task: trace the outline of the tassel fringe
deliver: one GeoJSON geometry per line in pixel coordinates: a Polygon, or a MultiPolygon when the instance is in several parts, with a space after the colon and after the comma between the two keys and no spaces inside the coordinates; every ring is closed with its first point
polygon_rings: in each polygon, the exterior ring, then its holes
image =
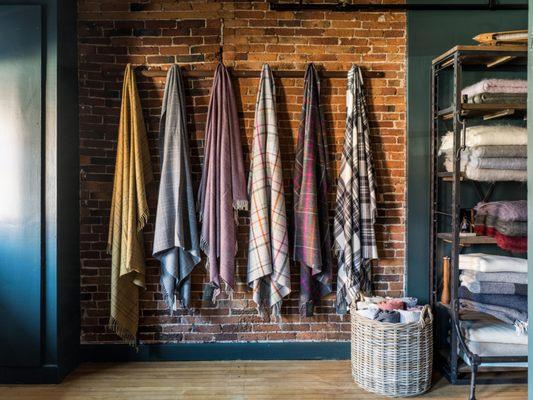
{"type": "Polygon", "coordinates": [[[121,326],[117,320],[110,316],[109,324],[109,328],[115,333],[124,341],[138,352],[138,347],[137,340],[136,336],[131,334],[128,330],[121,326]]]}

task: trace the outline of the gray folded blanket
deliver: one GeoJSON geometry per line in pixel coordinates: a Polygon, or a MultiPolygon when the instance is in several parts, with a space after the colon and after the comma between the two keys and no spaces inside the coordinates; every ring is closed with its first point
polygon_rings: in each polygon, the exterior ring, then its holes
{"type": "Polygon", "coordinates": [[[459,287],[459,298],[469,300],[480,303],[488,305],[492,305],[501,306],[509,308],[523,312],[527,315],[528,308],[527,301],[527,296],[513,295],[500,294],[496,295],[492,294],[473,293],[464,286],[459,287]]]}
{"type": "Polygon", "coordinates": [[[518,310],[503,306],[485,304],[465,299],[460,299],[460,305],[463,310],[480,312],[491,315],[496,318],[504,322],[514,325],[518,334],[523,334],[527,333],[528,323],[528,317],[527,312],[522,312],[518,310]]]}
{"type": "Polygon", "coordinates": [[[468,103],[490,104],[499,103],[503,104],[516,103],[525,103],[527,100],[527,93],[481,93],[469,96],[468,97],[468,103]]]}
{"type": "Polygon", "coordinates": [[[490,272],[490,273],[471,270],[462,270],[461,274],[466,275],[477,281],[500,282],[520,284],[528,285],[528,273],[506,272],[490,272]]]}
{"type": "Polygon", "coordinates": [[[519,284],[503,282],[481,281],[477,281],[465,280],[461,277],[461,285],[468,289],[471,292],[475,294],[514,295],[527,296],[527,290],[528,286],[525,284],[519,284]]]}
{"type": "Polygon", "coordinates": [[[489,145],[486,146],[480,146],[468,147],[463,151],[474,157],[498,158],[503,157],[507,157],[511,158],[515,157],[522,158],[527,158],[527,145],[507,145],[503,146],[489,145]]]}
{"type": "Polygon", "coordinates": [[[527,221],[507,221],[501,220],[497,217],[492,215],[476,215],[475,220],[475,225],[483,225],[487,227],[491,227],[495,229],[503,235],[516,237],[519,236],[527,236],[527,221]]]}

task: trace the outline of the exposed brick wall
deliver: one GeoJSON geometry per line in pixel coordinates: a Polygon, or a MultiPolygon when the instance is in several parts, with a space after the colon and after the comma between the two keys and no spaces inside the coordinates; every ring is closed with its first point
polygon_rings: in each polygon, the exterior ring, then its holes
{"type": "MultiPolygon", "coordinates": [[[[273,12],[264,1],[200,1],[143,0],[135,3],[127,0],[79,0],[79,83],[81,191],[82,343],[111,342],[120,341],[106,327],[109,315],[110,259],[105,252],[114,167],[123,69],[126,62],[164,68],[175,61],[188,69],[214,69],[222,19],[224,23],[224,62],[238,69],[259,69],[265,61],[274,69],[304,69],[307,62],[314,62],[322,69],[348,71],[352,62],[372,70],[385,71],[385,78],[373,78],[366,81],[370,111],[371,137],[378,183],[378,234],[380,261],[374,269],[374,288],[378,294],[401,295],[403,290],[405,209],[405,56],[406,34],[404,13],[273,12]]],[[[300,318],[298,314],[298,268],[292,267],[293,292],[283,306],[283,324],[264,322],[256,315],[250,292],[246,290],[246,266],[247,214],[241,212],[236,277],[237,289],[233,300],[221,300],[217,308],[201,308],[201,289],[207,273],[200,265],[193,276],[193,305],[196,309],[191,316],[178,312],[171,316],[163,300],[159,285],[159,263],[147,256],[147,290],[141,298],[140,340],[144,343],[186,341],[345,340],[349,338],[348,317],[337,316],[334,311],[334,295],[325,300],[313,318],[300,318]]],[[[291,180],[294,150],[303,92],[303,79],[276,78],[279,128],[289,214],[291,219],[291,180]]],[[[326,120],[331,164],[329,168],[332,178],[337,176],[345,123],[345,79],[323,79],[322,99],[326,120]]],[[[195,181],[199,181],[204,130],[211,78],[191,78],[186,81],[191,152],[195,181]]],[[[147,78],[138,74],[138,84],[149,136],[153,167],[158,178],[157,141],[158,121],[165,78],[147,78]]],[[[245,162],[248,166],[258,78],[241,78],[233,82],[237,95],[245,162]]],[[[148,189],[152,216],[145,232],[146,254],[151,254],[157,191],[157,184],[148,189]]],[[[332,186],[330,200],[332,218],[336,187],[332,186]]]]}

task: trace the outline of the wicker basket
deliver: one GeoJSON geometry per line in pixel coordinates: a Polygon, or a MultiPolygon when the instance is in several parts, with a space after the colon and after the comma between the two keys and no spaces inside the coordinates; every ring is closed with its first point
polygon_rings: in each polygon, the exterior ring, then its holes
{"type": "Polygon", "coordinates": [[[382,395],[393,397],[404,397],[417,395],[423,393],[429,389],[431,384],[433,352],[433,336],[432,331],[433,317],[429,306],[424,306],[419,322],[407,323],[388,323],[371,320],[355,312],[351,312],[351,353],[352,375],[356,383],[365,390],[382,395]]]}

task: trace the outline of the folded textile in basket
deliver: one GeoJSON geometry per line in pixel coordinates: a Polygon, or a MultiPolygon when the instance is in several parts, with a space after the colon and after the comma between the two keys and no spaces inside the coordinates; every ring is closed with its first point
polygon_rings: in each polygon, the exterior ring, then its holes
{"type": "Polygon", "coordinates": [[[487,92],[468,96],[468,102],[478,104],[506,104],[525,103],[527,100],[527,93],[493,93],[487,92]]]}
{"type": "MultiPolygon", "coordinates": [[[[527,171],[527,158],[495,157],[476,157],[465,154],[461,156],[461,169],[463,172],[468,168],[502,170],[520,170],[527,171]]],[[[452,171],[453,158],[447,154],[445,161],[446,165],[450,165],[449,170],[452,171]]]]}
{"type": "Polygon", "coordinates": [[[481,202],[476,205],[475,209],[478,216],[483,215],[492,215],[503,221],[527,221],[527,200],[519,200],[517,201],[503,201],[487,202],[485,203],[481,202]]]}
{"type": "Polygon", "coordinates": [[[377,315],[376,314],[375,320],[379,322],[396,323],[400,323],[400,314],[398,311],[394,310],[380,310],[377,315]]]}
{"type": "Polygon", "coordinates": [[[378,307],[382,310],[405,310],[406,308],[406,303],[399,299],[388,299],[379,303],[378,302],[378,307]]]}
{"type": "Polygon", "coordinates": [[[461,93],[463,95],[472,96],[477,94],[486,93],[527,93],[527,80],[511,79],[485,79],[478,82],[463,89],[461,93]]]}
{"type": "Polygon", "coordinates": [[[459,291],[459,298],[473,301],[487,305],[491,305],[502,306],[514,309],[523,312],[527,314],[527,296],[514,295],[498,294],[499,295],[489,294],[473,293],[468,290],[465,286],[460,286],[459,291]]]}
{"type": "Polygon", "coordinates": [[[510,251],[514,253],[525,253],[527,250],[527,236],[508,236],[498,232],[495,228],[482,225],[476,225],[474,229],[477,235],[486,235],[495,238],[497,246],[505,250],[510,251]]]}
{"type": "Polygon", "coordinates": [[[514,272],[527,273],[528,269],[527,260],[520,258],[487,254],[483,253],[473,253],[469,254],[459,254],[459,269],[464,270],[471,270],[483,272],[514,272]]]}
{"type": "MultiPolygon", "coordinates": [[[[485,146],[502,146],[507,145],[520,146],[527,145],[527,128],[511,125],[479,125],[466,128],[466,141],[465,145],[468,147],[485,146]]],[[[439,155],[453,150],[453,132],[448,132],[442,137],[441,146],[439,150],[439,155]]]]}
{"type": "Polygon", "coordinates": [[[516,294],[518,295],[527,296],[527,284],[519,284],[503,282],[487,281],[478,281],[468,275],[462,274],[461,273],[460,278],[461,285],[467,288],[470,292],[474,293],[489,294],[505,294],[512,295],[516,294]]]}
{"type": "Polygon", "coordinates": [[[478,226],[482,227],[483,231],[487,228],[493,228],[502,234],[509,236],[527,236],[527,221],[507,221],[501,220],[497,217],[492,215],[476,215],[475,220],[475,225],[476,229],[478,226]]]}
{"type": "Polygon", "coordinates": [[[374,320],[380,311],[378,308],[369,308],[365,309],[358,309],[356,312],[360,315],[372,320],[374,320]]]}
{"type": "Polygon", "coordinates": [[[485,320],[475,321],[461,321],[460,326],[465,339],[474,342],[483,343],[497,343],[513,345],[528,345],[528,335],[518,335],[513,325],[505,323],[501,321],[492,319],[490,317],[485,320]]]}
{"type": "Polygon", "coordinates": [[[502,321],[514,325],[517,333],[520,334],[526,334],[528,326],[528,317],[527,312],[523,312],[509,307],[487,304],[477,302],[465,299],[460,299],[460,306],[464,309],[470,311],[475,311],[489,314],[502,321]]]}
{"type": "MultiPolygon", "coordinates": [[[[499,356],[528,356],[528,345],[521,345],[502,343],[480,342],[466,340],[465,343],[471,352],[477,355],[482,357],[499,356]]],[[[520,336],[526,336],[525,334],[520,336]]]]}
{"type": "Polygon", "coordinates": [[[499,282],[519,284],[528,285],[528,273],[506,272],[482,272],[471,270],[465,269],[461,271],[461,275],[466,276],[477,281],[484,282],[499,282]]]}
{"type": "Polygon", "coordinates": [[[421,309],[410,309],[406,310],[397,310],[397,311],[400,315],[400,322],[403,323],[410,323],[417,322],[420,320],[420,316],[422,311],[421,309]]]}
{"type": "MultiPolygon", "coordinates": [[[[527,181],[527,170],[516,170],[508,169],[504,170],[492,169],[484,169],[473,167],[467,163],[462,171],[465,177],[471,180],[487,182],[504,181],[512,181],[523,182],[527,181]]],[[[450,160],[445,160],[444,165],[446,171],[451,172],[453,171],[453,164],[450,160]]]]}

